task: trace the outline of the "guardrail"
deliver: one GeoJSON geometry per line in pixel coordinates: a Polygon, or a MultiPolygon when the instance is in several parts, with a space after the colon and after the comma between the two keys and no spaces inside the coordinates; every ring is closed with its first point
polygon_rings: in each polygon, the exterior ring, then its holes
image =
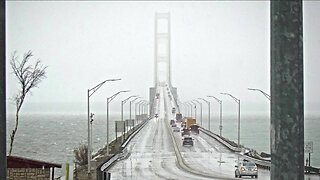
{"type": "MultiPolygon", "coordinates": [[[[203,177],[214,179],[231,179],[229,178],[219,176],[215,176],[210,174],[208,174],[204,172],[199,172],[195,170],[186,164],[186,163],[181,154],[177,144],[176,139],[174,136],[170,126],[169,121],[164,123],[166,124],[165,126],[171,137],[173,143],[173,147],[176,155],[177,160],[177,164],[179,167],[180,168],[185,171],[198,176],[203,177]]],[[[166,98],[164,98],[164,103],[167,104],[166,98]]],[[[165,109],[168,113],[168,110],[165,105],[165,109]]],[[[165,119],[169,120],[168,119],[168,116],[166,115],[165,119]]]]}
{"type": "Polygon", "coordinates": [[[114,163],[120,159],[126,158],[128,156],[128,152],[125,148],[132,139],[147,123],[149,119],[149,118],[143,122],[127,139],[121,146],[122,150],[123,148],[124,150],[120,153],[115,154],[111,156],[112,157],[108,159],[97,168],[97,179],[102,179],[102,172],[103,172],[111,167],[114,163]]]}
{"type": "Polygon", "coordinates": [[[221,143],[223,145],[232,151],[236,152],[240,152],[241,150],[241,148],[233,146],[228,142],[223,139],[219,136],[215,134],[210,131],[200,127],[199,130],[211,137],[215,139],[221,143]]]}
{"type": "MultiPolygon", "coordinates": [[[[241,152],[241,148],[233,146],[227,141],[226,141],[219,136],[212,132],[202,128],[199,128],[199,130],[211,137],[215,139],[223,145],[229,149],[235,152],[241,152]]],[[[270,170],[271,165],[271,161],[269,160],[264,160],[255,158],[247,155],[243,155],[244,159],[246,159],[257,164],[257,166],[270,170]]]]}
{"type": "Polygon", "coordinates": [[[138,128],[139,129],[137,129],[131,134],[129,136],[126,140],[121,146],[123,148],[127,146],[127,145],[136,134],[143,128],[148,121],[149,120],[151,119],[149,118],[143,122],[138,128]]]}

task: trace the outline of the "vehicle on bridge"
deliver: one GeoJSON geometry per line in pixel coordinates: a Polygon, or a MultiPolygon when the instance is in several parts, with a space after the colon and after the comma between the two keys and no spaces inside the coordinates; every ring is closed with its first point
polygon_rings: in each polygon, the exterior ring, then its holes
{"type": "Polygon", "coordinates": [[[181,113],[177,113],[176,116],[176,122],[181,122],[182,120],[182,114],[181,113]]]}
{"type": "Polygon", "coordinates": [[[255,163],[247,161],[243,161],[238,163],[240,164],[235,166],[236,167],[235,174],[235,178],[241,178],[243,176],[249,176],[257,178],[258,176],[258,169],[255,163]]]}
{"type": "Polygon", "coordinates": [[[173,127],[173,132],[180,132],[180,128],[178,127],[173,127]]]}
{"type": "Polygon", "coordinates": [[[196,124],[196,119],[192,118],[187,118],[186,121],[186,128],[188,128],[188,129],[192,126],[190,125],[196,124]]]}
{"type": "Polygon", "coordinates": [[[194,146],[192,145],[194,145],[193,138],[190,136],[185,136],[181,139],[183,139],[183,143],[182,144],[183,146],[188,145],[194,146]]]}
{"type": "Polygon", "coordinates": [[[190,129],[187,128],[183,128],[182,131],[181,135],[183,136],[188,135],[190,135],[190,129]]]}
{"type": "Polygon", "coordinates": [[[190,129],[192,133],[197,134],[199,134],[199,128],[200,126],[196,124],[192,124],[191,126],[190,124],[190,129]]]}

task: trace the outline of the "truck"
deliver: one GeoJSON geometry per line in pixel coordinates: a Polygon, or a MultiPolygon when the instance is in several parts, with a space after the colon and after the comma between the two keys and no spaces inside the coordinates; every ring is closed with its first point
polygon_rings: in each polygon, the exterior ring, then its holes
{"type": "Polygon", "coordinates": [[[186,121],[186,128],[189,129],[191,125],[196,124],[196,119],[192,118],[187,118],[186,121]]]}
{"type": "Polygon", "coordinates": [[[177,113],[176,116],[176,122],[181,122],[182,120],[182,114],[181,113],[177,113]]]}

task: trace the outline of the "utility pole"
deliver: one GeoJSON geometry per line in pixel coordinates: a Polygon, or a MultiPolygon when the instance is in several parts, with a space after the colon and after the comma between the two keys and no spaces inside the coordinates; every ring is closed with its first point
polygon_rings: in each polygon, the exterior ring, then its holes
{"type": "Polygon", "coordinates": [[[304,179],[304,99],[303,66],[303,4],[302,0],[289,0],[283,1],[275,0],[270,2],[271,6],[270,20],[271,26],[271,74],[271,132],[271,180],[299,180],[304,179]]]}

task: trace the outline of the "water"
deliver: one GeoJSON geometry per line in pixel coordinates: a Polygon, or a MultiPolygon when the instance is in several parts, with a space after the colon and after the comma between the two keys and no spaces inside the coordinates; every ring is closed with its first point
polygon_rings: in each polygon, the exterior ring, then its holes
{"type": "MultiPolygon", "coordinates": [[[[82,143],[87,144],[87,114],[25,114],[20,116],[19,124],[14,143],[13,151],[12,155],[20,156],[49,162],[65,164],[68,161],[71,165],[74,160],[73,149],[77,147],[82,143]]],[[[104,115],[96,115],[93,124],[93,151],[96,152],[106,144],[107,133],[106,116],[104,115]]],[[[7,120],[7,150],[9,150],[9,137],[14,125],[14,115],[8,115],[7,120]]],[[[110,127],[109,141],[115,138],[115,125],[115,120],[119,120],[119,117],[110,115],[109,129],[110,127]]],[[[61,177],[62,171],[58,169],[56,174],[61,177]]]]}
{"type": "MultiPolygon", "coordinates": [[[[13,155],[36,159],[50,162],[63,164],[67,162],[73,163],[74,158],[73,149],[81,143],[87,143],[87,114],[25,114],[20,116],[20,120],[18,130],[14,144],[13,155]]],[[[254,149],[260,152],[270,152],[270,129],[270,122],[268,116],[241,116],[241,144],[254,149]]],[[[320,167],[320,144],[318,138],[320,134],[319,130],[320,126],[319,116],[305,117],[305,141],[313,141],[314,148],[314,152],[311,156],[311,163],[313,166],[320,167]]],[[[106,144],[106,115],[96,115],[93,125],[93,150],[96,152],[106,144]]],[[[237,142],[237,116],[225,116],[223,120],[223,136],[233,141],[237,142]]],[[[12,130],[14,123],[14,115],[8,115],[7,120],[7,147],[9,147],[9,134],[12,130]]],[[[120,119],[119,116],[110,115],[110,141],[115,138],[114,127],[115,129],[114,121],[120,119]]],[[[211,125],[211,130],[216,133],[219,133],[218,128],[218,117],[213,117],[211,125]]],[[[204,115],[203,122],[203,126],[207,127],[207,120],[204,115]]],[[[56,174],[61,177],[62,173],[60,169],[56,174]]]]}
{"type": "MultiPolygon", "coordinates": [[[[248,115],[246,116],[241,116],[240,135],[240,144],[253,149],[257,150],[259,153],[262,152],[270,153],[270,117],[261,115],[248,115]]],[[[305,119],[305,125],[304,129],[305,137],[304,136],[305,141],[313,141],[313,152],[311,155],[311,165],[316,167],[320,167],[320,143],[319,139],[320,135],[320,116],[306,116],[305,119]]],[[[238,141],[238,120],[236,115],[232,116],[227,116],[223,117],[223,125],[222,136],[223,136],[237,143],[238,141]]],[[[211,130],[215,133],[219,134],[219,118],[214,116],[211,120],[211,130]]],[[[208,122],[206,116],[207,115],[203,115],[203,126],[208,130],[208,122]]],[[[308,154],[305,154],[305,160],[308,156],[308,154]]]]}

